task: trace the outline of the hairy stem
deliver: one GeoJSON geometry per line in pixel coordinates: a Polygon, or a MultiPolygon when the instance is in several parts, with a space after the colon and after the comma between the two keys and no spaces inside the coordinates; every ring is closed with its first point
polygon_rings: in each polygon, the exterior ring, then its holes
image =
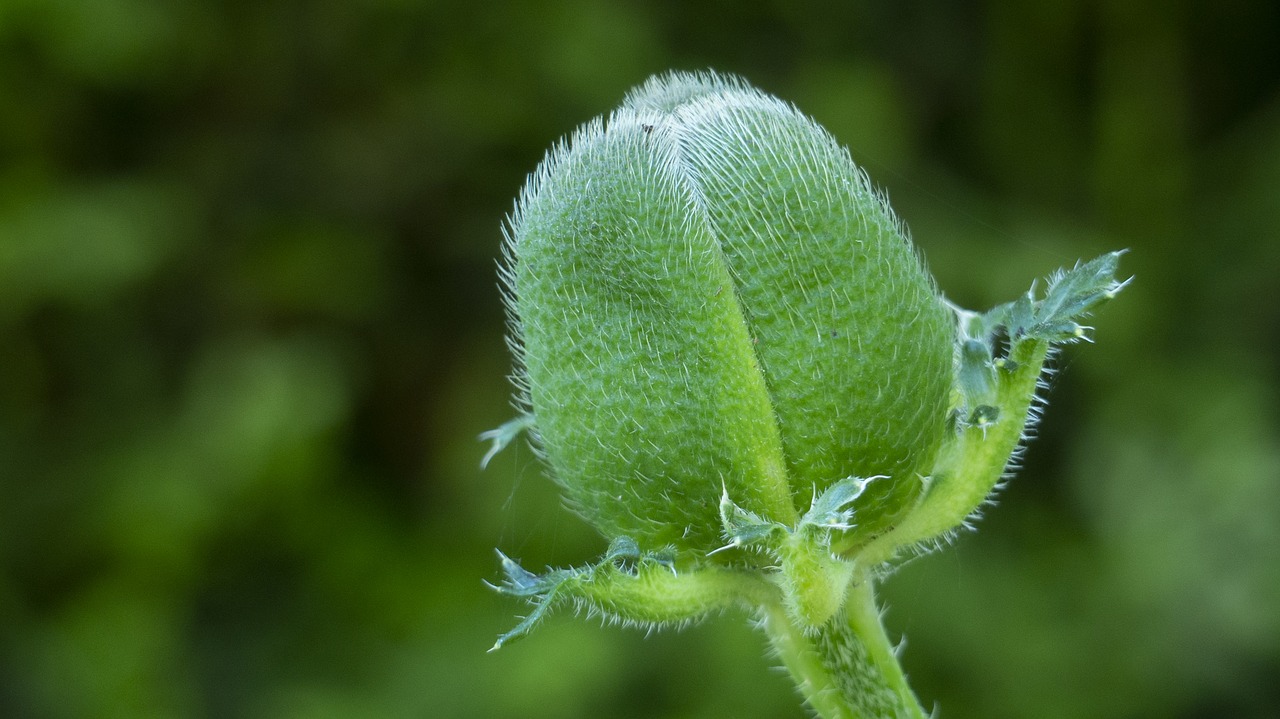
{"type": "Polygon", "coordinates": [[[815,630],[797,626],[781,605],[766,605],[763,626],[771,642],[808,703],[822,719],[924,719],[927,715],[910,689],[882,625],[876,608],[870,578],[863,578],[851,587],[842,611],[824,626],[815,630]]]}

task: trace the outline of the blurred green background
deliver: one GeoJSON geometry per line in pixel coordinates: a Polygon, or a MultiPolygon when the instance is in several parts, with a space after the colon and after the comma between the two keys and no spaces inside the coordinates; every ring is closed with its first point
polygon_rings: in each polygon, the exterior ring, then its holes
{"type": "Polygon", "coordinates": [[[484,653],[525,607],[488,592],[497,546],[534,568],[582,562],[601,553],[603,541],[565,510],[526,447],[506,451],[482,474],[477,434],[511,417],[495,266],[503,215],[547,147],[655,71],[716,67],[796,103],[831,130],[890,195],[948,295],[971,308],[1008,300],[1054,268],[1122,246],[1135,283],[1097,318],[1097,346],[1070,347],[1058,363],[1049,411],[1021,472],[975,535],[906,567],[883,589],[892,634],[909,636],[903,660],[926,706],[938,701],[943,717],[1271,717],[1280,703],[1280,302],[1280,5],[1265,0],[900,2],[615,2],[0,0],[0,717],[761,717],[804,717],[796,696],[741,616],[655,637],[558,615],[523,642],[484,653]]]}

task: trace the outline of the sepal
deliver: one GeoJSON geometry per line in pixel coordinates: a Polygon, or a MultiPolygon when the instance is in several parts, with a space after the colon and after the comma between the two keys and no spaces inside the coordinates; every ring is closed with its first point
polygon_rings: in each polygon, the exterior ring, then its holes
{"type": "Polygon", "coordinates": [[[1036,390],[1042,388],[1043,367],[1054,346],[1088,339],[1082,320],[1124,288],[1130,281],[1114,279],[1122,252],[1112,252],[1051,275],[1041,300],[1034,285],[1025,295],[981,314],[953,307],[957,317],[957,337],[953,416],[954,432],[944,442],[933,467],[927,489],[919,503],[896,528],[872,541],[859,556],[874,565],[893,558],[904,547],[927,549],[953,536],[957,529],[969,526],[1012,467],[1038,413],[1036,390]]]}
{"type": "Polygon", "coordinates": [[[848,477],[833,484],[821,493],[816,492],[808,510],[794,527],[764,519],[734,503],[726,491],[722,495],[720,510],[724,534],[729,543],[712,553],[739,547],[763,552],[777,563],[779,570],[773,577],[782,590],[788,611],[796,622],[804,626],[815,628],[826,624],[842,605],[854,572],[854,563],[837,555],[831,550],[835,533],[851,530],[856,526],[854,504],[872,481],[888,478],[880,475],[871,477],[848,477]]]}
{"type": "Polygon", "coordinates": [[[616,538],[599,562],[582,567],[550,570],[542,574],[533,574],[499,551],[504,577],[498,585],[489,584],[497,592],[528,599],[534,608],[514,628],[498,637],[490,652],[528,633],[549,611],[566,602],[579,610],[616,622],[647,627],[684,624],[735,606],[758,606],[762,603],[776,600],[776,589],[766,581],[749,572],[719,567],[710,567],[688,572],[677,572],[672,551],[643,552],[631,537],[616,538]]]}
{"type": "Polygon", "coordinates": [[[504,423],[497,428],[483,432],[477,438],[482,441],[488,441],[492,443],[481,460],[480,465],[482,469],[486,468],[489,461],[523,433],[534,426],[534,417],[530,414],[522,414],[504,423]]]}
{"type": "Polygon", "coordinates": [[[873,480],[888,479],[884,474],[870,477],[849,477],[836,482],[820,493],[815,491],[810,507],[793,529],[781,523],[765,519],[737,505],[730,497],[727,489],[723,491],[719,507],[724,536],[730,542],[712,554],[736,547],[759,549],[775,553],[778,542],[788,535],[797,535],[812,539],[823,548],[830,549],[832,531],[845,531],[855,528],[853,505],[873,480]]]}
{"type": "Polygon", "coordinates": [[[779,538],[785,535],[789,530],[784,524],[762,518],[757,514],[741,507],[733,502],[726,487],[722,492],[719,509],[724,537],[729,543],[709,553],[714,554],[739,547],[769,551],[774,547],[779,538]]]}
{"type": "Polygon", "coordinates": [[[815,493],[810,509],[802,516],[797,532],[826,532],[824,541],[829,544],[831,531],[852,529],[855,525],[853,521],[855,513],[853,504],[863,493],[871,482],[889,478],[883,474],[869,477],[848,477],[833,484],[821,493],[815,493]]]}
{"type": "Polygon", "coordinates": [[[1049,278],[1044,298],[1035,301],[1036,286],[1018,299],[994,308],[982,316],[980,325],[987,340],[999,332],[1006,333],[1012,345],[1028,340],[1038,340],[1053,343],[1071,343],[1088,339],[1086,331],[1092,328],[1079,324],[1081,320],[1118,294],[1132,279],[1116,280],[1119,260],[1124,251],[1114,251],[1087,262],[1077,263],[1071,270],[1059,270],[1049,278]]]}

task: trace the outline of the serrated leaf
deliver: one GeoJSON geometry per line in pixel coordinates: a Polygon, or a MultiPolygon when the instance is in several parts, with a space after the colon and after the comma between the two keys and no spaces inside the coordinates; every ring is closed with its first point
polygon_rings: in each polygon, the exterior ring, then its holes
{"type": "Polygon", "coordinates": [[[835,483],[825,491],[815,496],[810,509],[801,520],[800,528],[809,527],[820,529],[843,530],[851,528],[854,511],[850,505],[861,496],[871,482],[878,479],[888,479],[883,474],[869,477],[848,477],[835,483]]]}
{"type": "Polygon", "coordinates": [[[523,597],[535,596],[549,591],[556,585],[564,581],[572,575],[572,570],[553,570],[544,575],[536,575],[526,570],[517,562],[513,560],[500,551],[497,551],[505,577],[500,585],[490,585],[496,590],[504,594],[523,597]]]}
{"type": "Polygon", "coordinates": [[[492,442],[491,446],[482,458],[480,464],[482,469],[486,468],[491,459],[504,449],[522,433],[534,426],[534,419],[532,415],[523,414],[504,423],[497,428],[483,432],[477,437],[482,441],[492,442]]]}
{"type": "Polygon", "coordinates": [[[505,577],[499,585],[488,585],[500,593],[529,599],[533,609],[515,627],[499,636],[490,652],[526,634],[557,604],[571,603],[620,621],[651,626],[666,623],[682,623],[737,604],[744,592],[749,597],[768,585],[729,570],[705,570],[676,574],[669,547],[655,553],[641,551],[637,542],[626,536],[615,539],[599,562],[581,567],[549,570],[543,575],[533,574],[499,551],[505,577]]]}
{"type": "Polygon", "coordinates": [[[1077,264],[1073,269],[1060,273],[1050,280],[1045,299],[1036,304],[1036,323],[1030,328],[1028,333],[1038,338],[1056,342],[1069,342],[1085,338],[1085,329],[1077,321],[1086,316],[1103,303],[1115,296],[1128,283],[1115,280],[1115,276],[1121,252],[1112,252],[1085,263],[1077,264]]]}
{"type": "MultiPolygon", "coordinates": [[[[1088,262],[1078,263],[1071,269],[1055,273],[1050,279],[1043,300],[1035,300],[1035,288],[1016,300],[997,306],[981,316],[979,320],[970,322],[968,335],[989,343],[1003,330],[1014,344],[1027,338],[1059,343],[1087,340],[1087,328],[1078,322],[1115,295],[1129,283],[1114,279],[1122,251],[1105,254],[1088,262]]],[[[979,386],[964,376],[966,359],[973,354],[968,347],[962,345],[961,383],[966,392],[979,386]]]]}
{"type": "Polygon", "coordinates": [[[532,599],[533,609],[517,626],[500,636],[489,651],[495,651],[508,642],[528,633],[549,610],[556,600],[561,588],[568,582],[576,578],[577,570],[552,570],[543,575],[536,575],[526,570],[516,561],[497,550],[505,577],[500,585],[488,585],[500,593],[532,599]]]}
{"type": "Polygon", "coordinates": [[[556,599],[561,585],[559,583],[554,586],[534,604],[533,610],[514,628],[500,635],[492,647],[488,651],[492,653],[507,643],[530,632],[552,606],[556,599]]]}
{"type": "Polygon", "coordinates": [[[725,489],[722,493],[719,507],[724,536],[730,543],[714,551],[720,551],[737,546],[752,546],[766,543],[775,533],[788,531],[786,527],[779,523],[764,519],[753,512],[744,509],[734,503],[725,489]]]}
{"type": "Polygon", "coordinates": [[[1078,263],[1073,269],[1061,273],[1050,280],[1045,299],[1040,303],[1038,320],[1042,323],[1062,322],[1067,319],[1081,316],[1111,297],[1121,286],[1114,280],[1121,252],[1112,252],[1085,263],[1078,263]]]}

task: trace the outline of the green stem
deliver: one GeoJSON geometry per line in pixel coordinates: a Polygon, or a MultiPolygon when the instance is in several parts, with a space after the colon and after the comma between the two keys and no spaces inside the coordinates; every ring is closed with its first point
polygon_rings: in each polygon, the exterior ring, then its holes
{"type": "Polygon", "coordinates": [[[766,605],[763,626],[772,644],[810,706],[824,719],[924,719],[927,715],[910,689],[883,627],[875,604],[870,578],[863,578],[850,588],[846,603],[841,612],[824,626],[816,630],[803,628],[794,623],[780,604],[766,605]]]}

